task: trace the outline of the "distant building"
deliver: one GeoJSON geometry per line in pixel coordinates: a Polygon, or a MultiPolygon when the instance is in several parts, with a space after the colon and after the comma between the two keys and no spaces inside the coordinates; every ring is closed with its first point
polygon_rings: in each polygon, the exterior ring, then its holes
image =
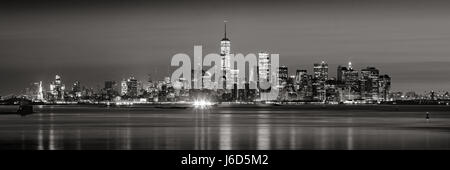
{"type": "Polygon", "coordinates": [[[339,83],[343,83],[345,78],[344,79],[345,72],[349,71],[348,70],[347,67],[346,67],[339,65],[337,68],[337,80],[339,83]]]}
{"type": "Polygon", "coordinates": [[[128,91],[127,81],[126,80],[122,80],[121,83],[121,91],[120,92],[121,96],[123,96],[127,95],[128,91]]]}
{"type": "Polygon", "coordinates": [[[81,86],[79,81],[75,81],[73,84],[71,94],[74,98],[78,98],[82,97],[82,91],[81,86]]]}
{"type": "Polygon", "coordinates": [[[297,99],[300,100],[312,100],[313,98],[313,77],[312,75],[308,75],[305,70],[304,74],[301,74],[301,80],[299,85],[299,89],[297,91],[297,99]]]}
{"type": "Polygon", "coordinates": [[[338,87],[339,85],[337,80],[333,79],[330,79],[326,81],[325,86],[325,101],[328,102],[335,102],[337,103],[341,101],[340,95],[340,91],[338,87]]]}
{"type": "Polygon", "coordinates": [[[138,96],[138,81],[132,76],[127,79],[128,80],[123,80],[121,83],[121,95],[126,97],[135,98],[138,96]]]}
{"type": "Polygon", "coordinates": [[[226,20],[224,23],[224,36],[220,42],[220,48],[221,64],[221,68],[223,72],[223,79],[226,81],[223,83],[226,83],[224,88],[228,89],[232,89],[233,87],[233,80],[231,70],[234,70],[234,68],[231,68],[230,54],[231,52],[231,42],[229,38],[227,37],[226,24],[226,20]]]}
{"type": "Polygon", "coordinates": [[[379,88],[380,96],[379,96],[381,101],[390,101],[389,97],[390,93],[391,85],[391,78],[387,75],[383,75],[379,76],[379,88]]]}
{"type": "Polygon", "coordinates": [[[116,81],[105,81],[104,84],[104,95],[105,93],[104,99],[109,100],[111,100],[118,95],[117,86],[117,85],[116,81]]]}
{"type": "Polygon", "coordinates": [[[63,101],[64,99],[65,90],[65,86],[66,85],[62,84],[61,77],[58,75],[56,75],[54,81],[50,83],[50,100],[55,101],[63,101]]]}
{"type": "Polygon", "coordinates": [[[258,82],[260,82],[263,80],[270,81],[271,76],[270,72],[271,64],[270,60],[269,53],[265,52],[262,52],[258,53],[258,82]]]}
{"type": "Polygon", "coordinates": [[[280,88],[286,87],[287,86],[287,82],[289,77],[288,72],[288,67],[286,66],[280,66],[278,69],[278,76],[279,84],[280,88]]]}
{"type": "Polygon", "coordinates": [[[378,83],[379,75],[379,70],[374,67],[368,67],[366,68],[361,70],[361,74],[360,85],[361,95],[362,99],[366,100],[370,100],[377,101],[379,100],[379,81],[378,83]]]}
{"type": "Polygon", "coordinates": [[[26,92],[27,98],[31,99],[33,101],[41,102],[45,100],[44,98],[44,94],[43,90],[42,81],[38,81],[40,82],[35,82],[33,83],[31,88],[27,88],[26,92]]]}
{"type": "Polygon", "coordinates": [[[313,91],[313,95],[315,100],[324,101],[326,100],[325,95],[325,81],[328,80],[328,65],[326,62],[322,61],[321,63],[315,63],[314,66],[314,72],[313,91]]]}
{"type": "Polygon", "coordinates": [[[324,61],[320,62],[322,63],[315,63],[314,66],[314,78],[319,81],[324,82],[328,79],[328,64],[324,61]]]}
{"type": "Polygon", "coordinates": [[[353,69],[352,64],[353,63],[349,62],[348,67],[344,67],[340,66],[340,69],[338,66],[338,70],[337,79],[338,83],[342,84],[343,86],[342,92],[341,96],[342,96],[341,101],[352,100],[359,99],[361,94],[360,89],[359,71],[353,69]]]}
{"type": "Polygon", "coordinates": [[[304,74],[307,74],[307,70],[305,70],[297,69],[296,72],[294,82],[294,86],[297,91],[298,89],[299,91],[300,87],[302,80],[304,74]]]}

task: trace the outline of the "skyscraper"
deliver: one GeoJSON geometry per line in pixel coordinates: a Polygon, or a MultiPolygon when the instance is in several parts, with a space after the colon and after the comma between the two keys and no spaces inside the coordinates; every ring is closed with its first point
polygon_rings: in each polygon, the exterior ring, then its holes
{"type": "Polygon", "coordinates": [[[361,91],[361,96],[363,99],[370,100],[380,100],[378,99],[379,89],[378,79],[379,77],[379,70],[374,67],[368,67],[366,68],[361,70],[361,85],[360,83],[361,91]]]}
{"type": "Polygon", "coordinates": [[[62,84],[61,77],[58,75],[55,76],[55,81],[51,82],[50,85],[50,92],[52,100],[64,100],[64,96],[65,86],[62,84]]]}
{"type": "Polygon", "coordinates": [[[221,62],[222,67],[222,71],[223,69],[225,71],[230,69],[230,47],[231,43],[229,39],[227,38],[226,21],[224,21],[224,37],[220,42],[220,50],[221,48],[220,54],[222,58],[222,64],[221,62]]]}
{"type": "Polygon", "coordinates": [[[138,82],[134,77],[130,77],[127,81],[127,90],[128,88],[127,95],[130,97],[137,97],[138,93],[138,82]]]}
{"type": "Polygon", "coordinates": [[[345,82],[343,81],[344,79],[344,73],[348,70],[347,67],[346,67],[339,65],[337,68],[337,81],[340,83],[345,82]]]}
{"type": "Polygon", "coordinates": [[[261,52],[259,53],[258,54],[258,82],[261,82],[261,80],[269,81],[270,79],[270,66],[271,68],[269,54],[266,52],[261,52]]]}
{"type": "MultiPolygon", "coordinates": [[[[347,69],[346,67],[341,67],[341,74],[340,76],[338,71],[338,82],[343,84],[344,86],[344,90],[342,94],[343,100],[352,100],[356,99],[360,97],[360,86],[359,73],[358,71],[353,69],[351,61],[350,63],[349,61],[347,69]]],[[[339,67],[338,70],[339,72],[339,67]]]]}
{"type": "Polygon", "coordinates": [[[299,70],[296,70],[295,78],[294,82],[294,86],[296,90],[299,90],[302,80],[304,74],[307,74],[307,70],[297,69],[299,70]]]}
{"type": "Polygon", "coordinates": [[[323,101],[326,99],[325,87],[325,83],[327,79],[328,81],[328,64],[324,61],[320,62],[322,63],[315,63],[314,66],[314,80],[313,87],[314,85],[313,92],[313,96],[314,96],[316,100],[323,101]]]}
{"type": "Polygon", "coordinates": [[[104,84],[105,99],[110,100],[116,96],[117,95],[116,86],[116,82],[114,81],[105,81],[104,84]]]}
{"type": "Polygon", "coordinates": [[[286,66],[280,66],[278,69],[278,74],[279,86],[282,88],[286,86],[287,85],[288,77],[289,79],[288,71],[288,67],[286,66]]]}
{"type": "Polygon", "coordinates": [[[43,92],[42,81],[38,81],[40,82],[35,82],[33,83],[31,88],[30,88],[26,94],[30,97],[31,100],[40,102],[44,101],[44,96],[43,92]]]}
{"type": "Polygon", "coordinates": [[[320,81],[324,81],[323,82],[327,80],[328,78],[328,64],[324,61],[320,62],[322,63],[315,63],[314,66],[314,78],[320,81]]]}
{"type": "Polygon", "coordinates": [[[38,87],[37,96],[37,100],[42,101],[44,101],[43,87],[42,82],[43,81],[40,81],[38,87]]]}
{"type": "Polygon", "coordinates": [[[75,81],[73,84],[71,93],[74,97],[78,98],[82,96],[81,93],[81,86],[79,81],[75,81]]]}
{"type": "Polygon", "coordinates": [[[224,21],[224,36],[220,42],[220,48],[221,64],[221,68],[223,72],[224,84],[226,81],[224,88],[228,89],[232,89],[234,83],[233,82],[233,78],[231,78],[231,74],[232,74],[230,69],[234,69],[235,68],[231,68],[230,57],[230,49],[231,43],[227,36],[227,32],[226,27],[227,29],[226,21],[224,21]]]}
{"type": "Polygon", "coordinates": [[[381,101],[388,101],[389,99],[390,90],[391,86],[391,80],[390,76],[386,75],[380,75],[379,78],[379,91],[380,95],[379,97],[381,101]]]}
{"type": "Polygon", "coordinates": [[[127,95],[128,91],[127,81],[125,79],[121,81],[121,89],[120,93],[122,96],[127,95]]]}

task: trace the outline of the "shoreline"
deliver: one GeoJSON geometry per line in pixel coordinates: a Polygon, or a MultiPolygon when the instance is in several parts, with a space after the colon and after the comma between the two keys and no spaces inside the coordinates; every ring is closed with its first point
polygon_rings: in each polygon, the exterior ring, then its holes
{"type": "MultiPolygon", "coordinates": [[[[207,110],[222,109],[233,109],[256,110],[289,110],[293,111],[297,110],[300,111],[304,110],[317,111],[323,110],[324,111],[343,111],[347,110],[352,111],[377,111],[382,112],[386,111],[395,112],[430,112],[434,111],[443,112],[448,112],[450,115],[450,106],[446,105],[401,105],[379,104],[341,104],[337,105],[329,104],[289,104],[285,105],[275,104],[277,105],[271,104],[215,104],[207,108],[207,110]]],[[[169,111],[175,109],[197,109],[192,104],[188,103],[178,103],[176,104],[144,104],[122,105],[113,105],[109,106],[102,104],[56,104],[34,105],[35,109],[45,108],[62,107],[72,108],[76,109],[77,107],[82,108],[98,108],[113,109],[118,108],[135,110],[142,109],[158,109],[165,110],[169,111]]],[[[18,107],[18,105],[0,105],[0,110],[5,109],[10,110],[10,109],[18,107]]]]}

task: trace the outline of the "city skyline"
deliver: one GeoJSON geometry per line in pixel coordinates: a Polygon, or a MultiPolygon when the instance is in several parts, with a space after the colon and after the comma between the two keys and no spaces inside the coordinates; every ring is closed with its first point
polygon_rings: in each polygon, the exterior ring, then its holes
{"type": "MultiPolygon", "coordinates": [[[[312,70],[312,63],[326,61],[331,69],[351,61],[357,71],[371,65],[389,74],[393,79],[393,91],[449,91],[450,82],[445,73],[449,71],[450,55],[448,38],[450,27],[446,21],[449,12],[445,10],[449,3],[444,1],[420,2],[422,1],[380,2],[374,4],[366,1],[358,2],[348,1],[329,3],[302,1],[284,1],[275,5],[266,1],[257,2],[216,1],[209,3],[202,1],[196,1],[191,4],[184,2],[180,5],[174,1],[150,4],[142,2],[126,4],[114,3],[108,5],[83,3],[72,5],[63,3],[54,5],[42,6],[38,4],[31,4],[20,6],[12,4],[10,9],[2,9],[1,46],[0,53],[1,57],[0,78],[7,81],[0,82],[0,96],[18,92],[30,84],[39,81],[49,82],[57,74],[63,75],[69,83],[78,80],[89,86],[101,86],[103,80],[116,80],[133,75],[139,79],[145,79],[148,74],[155,75],[155,79],[162,79],[163,75],[170,74],[170,57],[179,52],[192,52],[192,45],[204,45],[206,52],[217,52],[218,42],[223,36],[223,27],[222,22],[225,18],[229,23],[229,36],[233,41],[233,53],[256,53],[262,50],[280,54],[281,64],[289,67],[290,76],[295,69],[303,69],[312,70]],[[266,11],[262,16],[258,11],[266,11]],[[209,5],[216,8],[210,10],[209,5]]],[[[336,76],[336,72],[332,71],[329,76],[336,76]]]]}
{"type": "MultiPolygon", "coordinates": [[[[229,21],[224,20],[224,28],[223,32],[224,36],[220,42],[219,50],[221,58],[222,56],[221,70],[223,70],[226,77],[236,77],[238,76],[229,71],[239,72],[239,70],[230,68],[229,58],[231,54],[235,54],[230,48],[230,40],[227,36],[227,27],[226,23],[229,21]]],[[[280,68],[284,67],[286,70],[286,75],[283,77],[279,77],[281,82],[283,78],[286,80],[291,76],[295,76],[298,70],[305,70],[307,73],[309,69],[313,74],[317,74],[316,73],[316,67],[321,64],[326,64],[327,69],[325,72],[327,77],[322,81],[329,80],[338,80],[343,75],[339,75],[339,71],[343,66],[345,69],[345,65],[339,63],[337,66],[338,71],[334,72],[328,72],[328,63],[323,60],[310,64],[311,68],[305,67],[294,67],[294,69],[288,69],[289,67],[284,64],[280,65],[280,68]]],[[[170,73],[176,68],[167,66],[167,74],[158,74],[158,68],[155,68],[154,74],[147,74],[145,78],[135,78],[134,74],[129,74],[129,78],[125,78],[128,76],[121,77],[122,82],[132,79],[140,83],[148,81],[164,81],[168,77],[170,77],[170,73]]],[[[97,91],[104,90],[103,83],[110,82],[114,82],[119,84],[121,81],[117,81],[113,79],[104,80],[99,82],[94,82],[95,86],[90,83],[88,85],[84,85],[81,87],[97,91]]],[[[10,96],[23,95],[30,86],[37,83],[49,85],[51,90],[53,81],[50,79],[47,84],[45,80],[39,80],[36,82],[31,82],[25,89],[17,93],[11,93],[6,96],[10,96]]],[[[259,57],[264,54],[265,54],[267,58],[269,54],[267,50],[260,50],[258,54],[259,57]]],[[[348,60],[348,68],[359,72],[357,68],[352,66],[352,61],[348,60]]],[[[370,65],[368,66],[359,66],[359,70],[363,71],[364,69],[369,68],[376,68],[370,65]]],[[[227,82],[227,88],[232,89],[233,87],[232,82],[227,82]]],[[[75,84],[80,84],[80,79],[76,79],[72,81],[75,84]]],[[[417,92],[413,90],[408,90],[402,91],[399,92],[417,92]]],[[[428,93],[436,90],[431,89],[428,91],[424,91],[424,93],[428,93]]],[[[56,74],[56,79],[60,79],[60,74],[56,74]]],[[[61,84],[61,80],[58,80],[60,84],[61,84]]],[[[439,92],[447,92],[443,90],[439,92]]],[[[123,91],[119,93],[123,95],[123,91]]],[[[269,72],[266,73],[270,76],[269,72]]],[[[316,75],[312,76],[316,78],[316,75]]],[[[419,92],[418,94],[423,94],[419,92]]],[[[359,76],[356,77],[359,79],[359,76]]],[[[46,89],[44,86],[44,90],[46,89]]],[[[270,60],[269,63],[270,66],[270,60]]]]}

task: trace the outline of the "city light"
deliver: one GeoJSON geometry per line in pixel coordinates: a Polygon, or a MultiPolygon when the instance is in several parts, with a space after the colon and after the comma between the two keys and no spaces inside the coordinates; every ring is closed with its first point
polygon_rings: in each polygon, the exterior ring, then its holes
{"type": "Polygon", "coordinates": [[[194,108],[201,109],[205,109],[209,108],[214,105],[213,103],[205,100],[196,100],[193,104],[194,108]]]}

